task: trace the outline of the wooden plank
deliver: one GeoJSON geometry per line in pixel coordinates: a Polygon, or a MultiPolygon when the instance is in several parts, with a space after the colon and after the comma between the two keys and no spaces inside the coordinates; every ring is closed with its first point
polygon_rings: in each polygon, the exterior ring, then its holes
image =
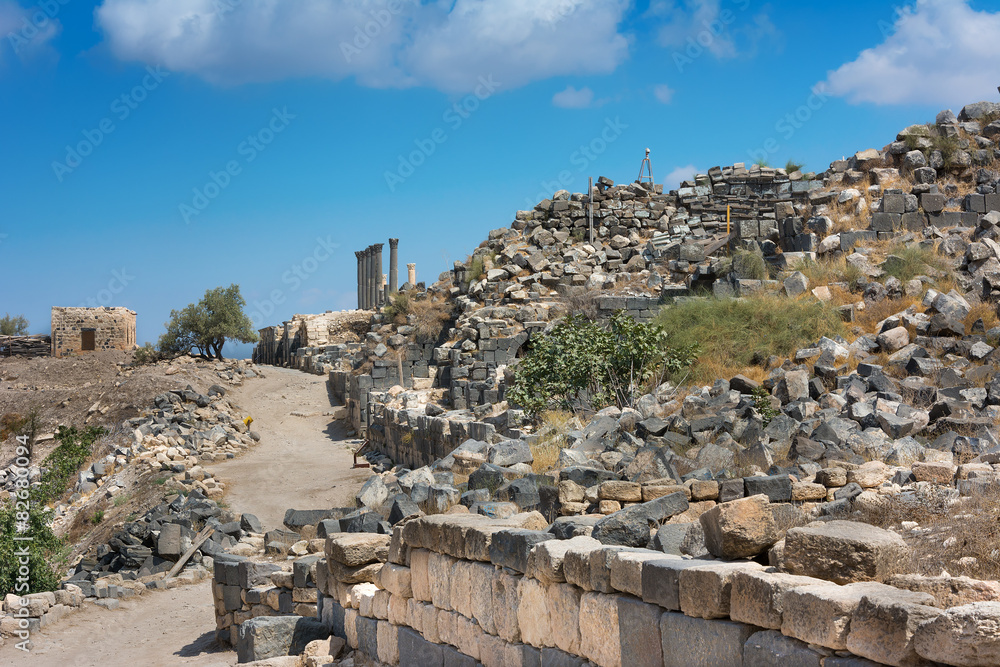
{"type": "Polygon", "coordinates": [[[191,546],[181,557],[166,575],[165,579],[169,579],[175,576],[179,572],[194,553],[202,544],[214,534],[215,529],[210,527],[205,527],[197,535],[191,546]]]}

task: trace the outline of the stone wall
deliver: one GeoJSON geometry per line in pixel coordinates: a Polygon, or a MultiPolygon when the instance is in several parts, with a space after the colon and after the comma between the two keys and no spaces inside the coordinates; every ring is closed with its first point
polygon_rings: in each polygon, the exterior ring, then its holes
{"type": "Polygon", "coordinates": [[[53,307],[51,316],[52,340],[52,354],[57,357],[84,352],[84,338],[93,332],[94,350],[98,351],[115,350],[131,351],[136,343],[136,313],[126,308],[103,307],[99,308],[53,307]]]}
{"type": "Polygon", "coordinates": [[[392,536],[368,534],[328,535],[324,559],[316,565],[319,618],[328,629],[373,661],[401,666],[457,665],[507,667],[551,665],[617,667],[625,666],[736,667],[788,664],[839,667],[885,664],[965,664],[956,648],[963,645],[967,655],[991,655],[986,638],[963,634],[955,621],[973,613],[984,603],[940,609],[932,595],[873,582],[839,584],[811,577],[781,573],[754,562],[689,559],[643,549],[606,546],[588,536],[562,537],[538,530],[547,524],[536,512],[499,520],[476,515],[441,515],[414,519],[394,528],[392,536]]]}

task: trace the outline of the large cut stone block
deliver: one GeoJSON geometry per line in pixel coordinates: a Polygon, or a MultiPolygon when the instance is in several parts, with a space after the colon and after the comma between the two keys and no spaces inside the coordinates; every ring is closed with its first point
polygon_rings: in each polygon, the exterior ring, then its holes
{"type": "Polygon", "coordinates": [[[415,630],[403,627],[398,630],[398,640],[399,662],[400,667],[444,667],[442,646],[430,642],[425,639],[415,630]]]}
{"type": "Polygon", "coordinates": [[[496,634],[496,627],[494,617],[493,578],[497,570],[492,566],[481,563],[475,563],[473,568],[470,572],[470,602],[472,610],[472,616],[482,627],[484,632],[491,634],[496,634]]]}
{"type": "Polygon", "coordinates": [[[767,571],[741,571],[733,574],[730,607],[730,616],[732,620],[779,631],[782,624],[782,614],[784,607],[784,596],[789,590],[803,586],[818,585],[829,585],[824,580],[767,571]]]}
{"type": "Polygon", "coordinates": [[[536,580],[524,576],[520,582],[518,594],[518,622],[520,630],[521,641],[536,647],[554,646],[551,623],[551,616],[548,606],[548,596],[545,586],[536,580]]]}
{"type": "Polygon", "coordinates": [[[431,552],[428,562],[428,575],[431,591],[431,601],[437,608],[445,610],[452,610],[450,595],[451,589],[452,568],[456,561],[453,557],[442,554],[431,552]]]}
{"type": "Polygon", "coordinates": [[[663,612],[659,607],[644,603],[631,597],[619,596],[618,601],[619,638],[621,649],[621,664],[637,667],[663,667],[662,644],[660,633],[660,618],[663,612]]]}
{"type": "Polygon", "coordinates": [[[701,515],[699,519],[705,534],[705,545],[710,553],[720,559],[731,560],[756,556],[771,547],[779,537],[770,507],[770,501],[766,495],[761,494],[736,500],[718,505],[701,515]]]}
{"type": "Polygon", "coordinates": [[[371,533],[339,533],[327,538],[325,552],[327,559],[336,561],[348,567],[357,567],[376,562],[385,562],[388,557],[388,547],[391,536],[371,533]]]}
{"type": "Polygon", "coordinates": [[[844,521],[831,521],[790,529],[786,534],[782,565],[789,573],[826,579],[841,584],[864,581],[883,581],[894,573],[900,562],[904,562],[909,555],[909,550],[902,538],[894,533],[863,523],[844,521]]]}
{"type": "Polygon", "coordinates": [[[580,605],[583,592],[577,587],[567,584],[550,584],[547,588],[547,602],[546,606],[550,615],[550,622],[553,640],[556,647],[568,653],[575,654],[580,654],[580,605]]]}
{"type": "Polygon", "coordinates": [[[917,653],[928,660],[961,667],[1000,665],[1000,602],[978,602],[946,610],[936,618],[922,625],[915,633],[914,642],[917,653]]]}
{"type": "Polygon", "coordinates": [[[411,552],[410,562],[412,595],[414,599],[424,602],[429,602],[432,600],[429,576],[429,561],[431,552],[425,549],[416,549],[411,552]]]}
{"type": "Polygon", "coordinates": [[[593,553],[608,548],[593,539],[586,541],[581,540],[576,542],[565,552],[563,560],[563,575],[566,582],[576,585],[585,590],[591,590],[590,558],[593,553]]]}
{"type": "Polygon", "coordinates": [[[493,534],[490,549],[490,559],[493,564],[503,567],[507,567],[520,573],[526,572],[528,565],[529,555],[533,547],[540,542],[556,539],[554,535],[546,532],[514,529],[514,530],[507,529],[493,534]]]}
{"type": "Polygon", "coordinates": [[[520,642],[520,628],[518,618],[518,590],[522,576],[514,575],[502,570],[498,570],[492,580],[492,588],[494,611],[493,619],[496,629],[496,634],[506,641],[514,643],[520,642]]]}
{"type": "Polygon", "coordinates": [[[528,556],[526,574],[545,583],[560,583],[566,581],[564,573],[564,562],[567,552],[571,549],[588,546],[595,549],[604,546],[599,542],[587,536],[580,536],[565,540],[555,540],[541,541],[534,546],[528,556]]]}
{"type": "Polygon", "coordinates": [[[658,560],[663,558],[664,553],[647,550],[637,550],[635,551],[620,551],[613,554],[611,558],[610,571],[610,584],[614,590],[630,594],[642,598],[642,574],[644,563],[651,560],[658,560]]]}
{"type": "Polygon", "coordinates": [[[583,594],[581,599],[580,618],[581,651],[585,657],[601,667],[618,667],[622,666],[619,628],[618,605],[619,596],[589,592],[583,594]]]}
{"type": "Polygon", "coordinates": [[[746,642],[759,628],[731,621],[698,619],[667,611],[661,617],[661,625],[662,653],[665,667],[743,667],[743,647],[746,642]]]}
{"type": "Polygon", "coordinates": [[[901,667],[924,664],[924,660],[917,654],[913,641],[914,634],[920,625],[935,618],[943,612],[929,605],[935,601],[930,594],[896,590],[891,592],[869,594],[863,597],[852,616],[846,647],[853,653],[886,664],[901,667]]]}
{"type": "Polygon", "coordinates": [[[262,616],[245,621],[239,626],[237,638],[237,653],[239,662],[250,662],[283,656],[300,655],[310,641],[327,639],[331,633],[323,623],[315,619],[292,616],[275,617],[269,616],[262,616]]]}
{"type": "Polygon", "coordinates": [[[785,637],[772,629],[753,634],[744,645],[743,654],[743,667],[822,667],[823,655],[811,649],[804,643],[793,638],[785,637]]]}
{"type": "Polygon", "coordinates": [[[878,583],[866,582],[844,585],[807,586],[788,590],[783,597],[782,634],[793,637],[807,643],[814,644],[836,650],[846,650],[851,617],[865,595],[882,592],[891,594],[895,589],[878,583]]]}
{"type": "Polygon", "coordinates": [[[730,612],[732,578],[739,571],[759,571],[765,569],[761,565],[751,562],[724,563],[720,562],[707,562],[703,565],[681,570],[679,577],[680,601],[681,612],[689,616],[708,619],[719,618],[729,618],[730,612]]]}
{"type": "Polygon", "coordinates": [[[706,564],[706,560],[697,560],[685,559],[675,556],[667,556],[643,562],[642,579],[642,599],[646,602],[654,604],[671,611],[681,611],[680,601],[679,578],[681,572],[686,569],[706,564]]]}

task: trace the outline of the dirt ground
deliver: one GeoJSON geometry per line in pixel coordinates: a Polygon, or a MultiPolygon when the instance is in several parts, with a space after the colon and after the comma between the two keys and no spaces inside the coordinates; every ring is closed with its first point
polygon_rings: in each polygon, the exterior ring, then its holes
{"type": "Polygon", "coordinates": [[[264,379],[249,381],[228,395],[255,419],[251,427],[262,435],[259,445],[240,458],[206,467],[227,485],[226,501],[234,513],[250,512],[257,515],[266,529],[281,528],[286,509],[324,509],[354,505],[353,496],[371,473],[366,469],[352,469],[353,457],[345,439],[343,423],[330,418],[331,404],[324,377],[282,368],[268,368],[264,379]]]}
{"type": "MultiPolygon", "coordinates": [[[[267,366],[264,378],[253,379],[228,394],[254,418],[252,428],[261,434],[260,444],[242,457],[212,466],[211,470],[228,483],[225,501],[235,513],[248,512],[257,515],[267,529],[281,527],[284,510],[327,508],[352,504],[352,497],[371,473],[366,469],[352,470],[353,457],[343,438],[343,427],[327,415],[332,408],[324,377],[267,366]]],[[[141,598],[124,602],[118,610],[108,611],[92,605],[69,616],[51,628],[32,637],[35,646],[29,655],[17,650],[10,639],[0,650],[0,664],[53,667],[197,665],[208,667],[236,665],[236,652],[219,648],[214,641],[214,619],[210,582],[165,591],[149,592],[141,598]]]]}
{"type": "MultiPolygon", "coordinates": [[[[52,433],[58,424],[82,426],[88,424],[117,428],[125,420],[139,415],[142,410],[152,407],[152,398],[165,391],[184,388],[189,384],[199,391],[205,391],[214,383],[227,384],[218,377],[214,361],[186,359],[172,364],[159,364],[130,369],[132,353],[111,351],[93,353],[72,357],[0,358],[0,416],[11,413],[23,415],[34,409],[38,411],[42,421],[42,433],[52,433]],[[91,409],[95,404],[99,407],[91,414],[91,409]]],[[[13,438],[0,445],[0,468],[11,464],[14,451],[13,438]]],[[[56,444],[54,440],[46,440],[36,446],[37,460],[47,455],[56,444]]]]}

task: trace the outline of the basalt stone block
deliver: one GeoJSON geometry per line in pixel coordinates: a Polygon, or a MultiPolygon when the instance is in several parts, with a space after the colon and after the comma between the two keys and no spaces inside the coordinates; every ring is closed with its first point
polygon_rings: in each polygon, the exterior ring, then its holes
{"type": "Polygon", "coordinates": [[[792,487],[792,483],[788,475],[771,475],[773,476],[751,477],[747,477],[743,479],[745,490],[745,495],[748,497],[761,494],[766,495],[771,503],[789,502],[791,499],[792,487]]]}
{"type": "Polygon", "coordinates": [[[306,526],[313,526],[325,519],[337,518],[339,513],[335,510],[302,510],[288,509],[285,514],[283,521],[284,525],[291,530],[297,532],[306,526]]]}
{"type": "Polygon", "coordinates": [[[743,667],[743,651],[745,643],[759,628],[734,622],[721,620],[706,620],[668,612],[661,617],[661,634],[663,649],[664,667],[743,667]]]}
{"type": "Polygon", "coordinates": [[[237,568],[239,580],[239,586],[244,589],[248,589],[269,583],[271,574],[281,570],[281,567],[272,563],[245,561],[238,564],[237,568]]]}
{"type": "Polygon", "coordinates": [[[500,530],[493,534],[490,546],[490,559],[493,564],[512,569],[520,573],[526,572],[528,563],[528,557],[532,548],[540,542],[555,539],[554,535],[546,532],[516,529],[500,530]]]}
{"type": "Polygon", "coordinates": [[[330,633],[326,626],[318,620],[293,616],[269,617],[263,616],[248,620],[239,626],[237,637],[237,653],[239,662],[250,662],[283,656],[298,655],[302,654],[307,644],[313,641],[327,639],[330,633]]]}
{"type": "Polygon", "coordinates": [[[571,466],[560,471],[560,481],[570,480],[585,488],[588,488],[606,481],[618,479],[618,476],[613,472],[607,470],[585,466],[571,466]]]}
{"type": "Polygon", "coordinates": [[[410,628],[400,626],[398,639],[400,667],[444,667],[444,661],[443,646],[429,642],[418,632],[410,628]]]}
{"type": "Polygon", "coordinates": [[[650,541],[650,525],[663,523],[668,519],[687,510],[690,504],[683,493],[677,492],[646,503],[633,505],[612,514],[599,521],[590,535],[604,544],[637,547],[645,547],[650,541]]]}

